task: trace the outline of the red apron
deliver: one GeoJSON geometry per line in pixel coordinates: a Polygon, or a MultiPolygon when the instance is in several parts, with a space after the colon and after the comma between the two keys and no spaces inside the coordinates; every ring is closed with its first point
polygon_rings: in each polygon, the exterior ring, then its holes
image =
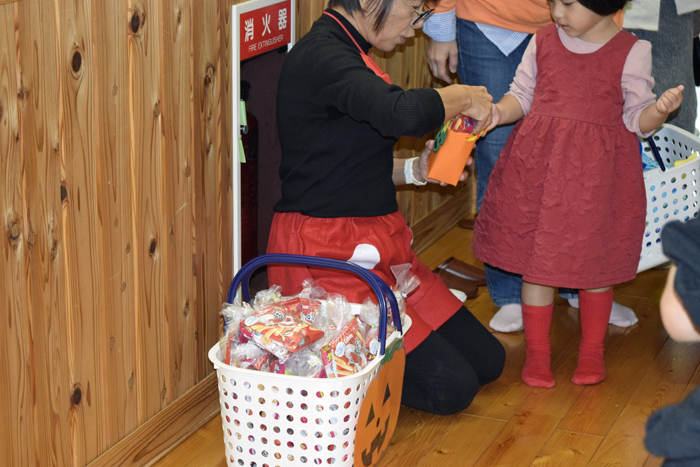
{"type": "Polygon", "coordinates": [[[384,72],[372,58],[364,52],[340,20],[339,20],[333,15],[325,11],[324,14],[334,19],[341,27],[351,39],[356,46],[360,52],[362,58],[367,67],[371,69],[375,74],[389,84],[393,84],[388,74],[384,72]]]}
{"type": "MultiPolygon", "coordinates": [[[[321,218],[305,216],[299,213],[276,213],[273,219],[268,245],[267,253],[280,253],[315,256],[348,261],[370,270],[391,286],[396,282],[389,266],[408,263],[412,264],[411,271],[420,279],[420,285],[407,299],[407,312],[412,320],[412,325],[404,340],[406,351],[410,352],[428,336],[432,330],[436,330],[450,318],[462,305],[437,275],[421,263],[411,248],[412,233],[400,211],[386,216],[370,217],[321,218]]],[[[362,280],[353,275],[324,269],[298,266],[268,266],[268,280],[270,285],[280,285],[285,294],[300,293],[302,281],[311,277],[328,292],[344,294],[351,303],[361,303],[373,294],[368,285],[362,280]]],[[[389,78],[353,39],[367,66],[388,83],[392,84],[389,78]]],[[[326,12],[330,16],[338,22],[352,39],[351,35],[338,19],[326,12]]]]}
{"type": "MultiPolygon", "coordinates": [[[[412,320],[412,325],[403,342],[408,353],[428,336],[432,330],[436,330],[450,318],[462,305],[446,286],[442,280],[419,260],[411,248],[412,234],[400,212],[384,216],[370,217],[325,218],[308,217],[298,213],[275,213],[270,233],[267,253],[281,253],[324,257],[351,262],[370,270],[391,286],[395,284],[395,279],[390,269],[391,265],[411,263],[411,272],[419,278],[420,286],[408,296],[407,311],[412,320]]],[[[361,303],[369,297],[374,297],[373,292],[363,280],[352,274],[318,268],[299,266],[268,266],[268,280],[270,285],[280,285],[284,294],[300,293],[302,281],[311,277],[328,292],[344,294],[351,303],[361,303]]]]}

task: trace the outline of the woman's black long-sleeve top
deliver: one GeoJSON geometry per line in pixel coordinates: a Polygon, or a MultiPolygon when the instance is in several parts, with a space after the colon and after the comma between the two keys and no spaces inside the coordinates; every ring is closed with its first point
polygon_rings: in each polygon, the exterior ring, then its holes
{"type": "MultiPolygon", "coordinates": [[[[280,171],[282,182],[282,198],[275,206],[275,212],[295,212],[314,217],[365,217],[386,215],[398,211],[395,186],[392,180],[393,160],[393,146],[401,135],[419,137],[440,127],[445,118],[445,110],[439,95],[435,89],[414,89],[406,91],[395,85],[389,85],[366,66],[357,47],[336,21],[323,14],[307,34],[291,49],[284,63],[277,89],[277,121],[282,152],[280,171]]],[[[344,17],[329,8],[330,13],[340,20],[366,53],[371,46],[344,17]]]]}

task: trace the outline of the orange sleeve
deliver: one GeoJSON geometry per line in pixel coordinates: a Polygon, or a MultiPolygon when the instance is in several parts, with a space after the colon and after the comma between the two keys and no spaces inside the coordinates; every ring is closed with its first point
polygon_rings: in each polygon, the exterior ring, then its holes
{"type": "Polygon", "coordinates": [[[539,29],[551,23],[550,10],[546,0],[459,0],[455,2],[457,17],[466,20],[498,27],[512,31],[534,34],[539,29]]]}
{"type": "Polygon", "coordinates": [[[443,13],[448,12],[456,8],[457,0],[438,0],[432,5],[435,9],[435,13],[443,13]]]}
{"type": "MultiPolygon", "coordinates": [[[[456,8],[458,18],[504,28],[509,30],[533,34],[540,28],[552,22],[548,7],[545,0],[518,0],[517,7],[514,7],[515,0],[438,0],[432,3],[436,13],[445,13],[456,8]]],[[[612,16],[617,26],[622,27],[623,17],[623,11],[621,10],[612,16]]]]}

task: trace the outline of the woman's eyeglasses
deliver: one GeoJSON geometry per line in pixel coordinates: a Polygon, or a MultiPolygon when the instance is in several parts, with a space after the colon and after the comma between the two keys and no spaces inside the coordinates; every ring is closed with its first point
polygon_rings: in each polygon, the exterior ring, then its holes
{"type": "Polygon", "coordinates": [[[421,5],[420,9],[417,9],[411,5],[405,0],[402,1],[411,8],[418,16],[416,20],[411,23],[414,28],[420,21],[425,21],[434,13],[435,9],[433,8],[429,8],[425,3],[425,2],[421,5]]]}

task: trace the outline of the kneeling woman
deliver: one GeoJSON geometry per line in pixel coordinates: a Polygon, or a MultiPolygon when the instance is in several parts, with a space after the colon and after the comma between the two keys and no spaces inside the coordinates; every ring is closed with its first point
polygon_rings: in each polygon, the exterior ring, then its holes
{"type": "MultiPolygon", "coordinates": [[[[495,380],[502,372],[505,356],[502,346],[447,288],[440,278],[419,261],[411,248],[412,234],[397,206],[395,184],[426,183],[428,147],[421,157],[406,161],[393,159],[393,147],[400,136],[420,137],[439,128],[445,120],[462,113],[479,120],[477,131],[490,123],[491,98],[484,88],[455,85],[440,89],[414,89],[405,91],[392,83],[367,54],[372,46],[387,53],[413,36],[430,11],[421,0],[329,0],[329,8],[287,55],[278,86],[277,119],[283,158],[281,163],[282,199],[277,203],[267,252],[310,255],[350,261],[371,270],[390,285],[395,282],[389,266],[410,263],[422,285],[408,297],[408,313],[414,323],[405,337],[407,355],[402,404],[439,415],[459,412],[470,404],[480,385],[495,380]]],[[[288,293],[299,293],[303,279],[311,277],[326,290],[345,294],[351,302],[360,303],[372,294],[368,286],[358,278],[321,269],[297,267],[269,267],[269,283],[280,285],[288,293]]]]}

